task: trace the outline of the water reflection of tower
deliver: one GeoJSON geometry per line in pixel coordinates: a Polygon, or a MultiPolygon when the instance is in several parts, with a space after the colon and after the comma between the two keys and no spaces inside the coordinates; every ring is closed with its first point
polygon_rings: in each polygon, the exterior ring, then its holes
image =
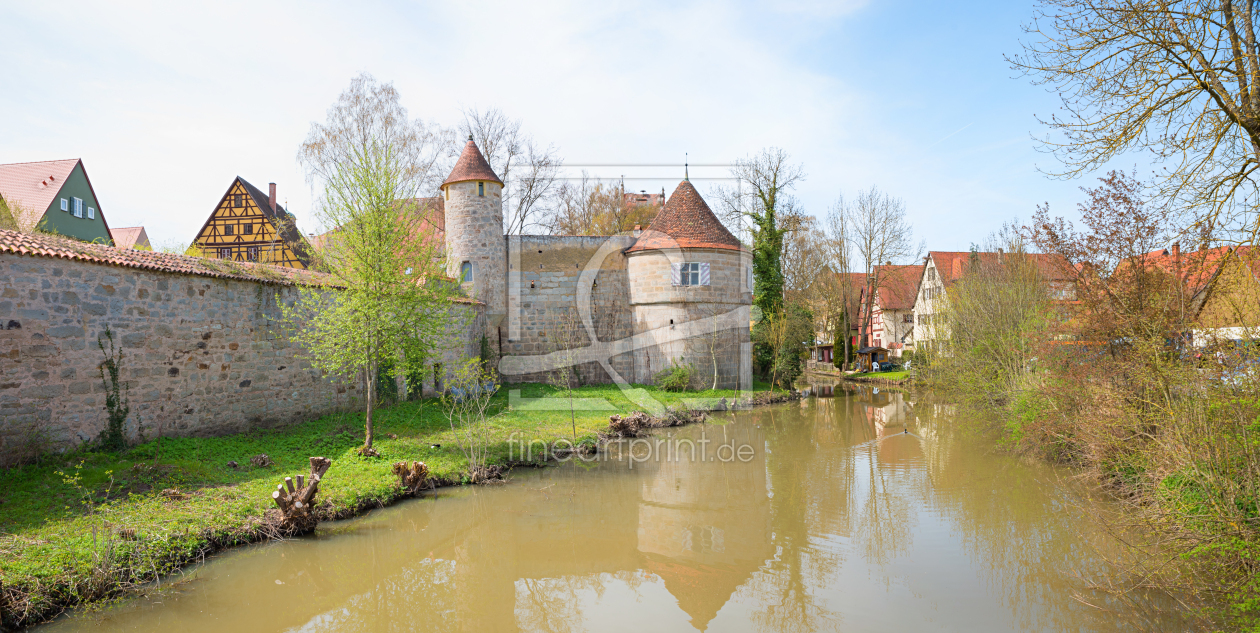
{"type": "Polygon", "coordinates": [[[638,526],[638,549],[645,557],[645,568],[659,576],[696,628],[703,630],[732,595],[774,552],[769,539],[771,511],[766,479],[764,432],[750,424],[734,424],[725,426],[688,427],[673,436],[674,446],[681,446],[672,459],[649,463],[653,472],[643,480],[638,526]],[[750,461],[720,462],[716,452],[719,443],[737,447],[747,445],[755,449],[750,461]],[[702,452],[700,441],[703,436],[711,441],[702,452]],[[696,443],[694,453],[688,448],[689,440],[696,443]]]}

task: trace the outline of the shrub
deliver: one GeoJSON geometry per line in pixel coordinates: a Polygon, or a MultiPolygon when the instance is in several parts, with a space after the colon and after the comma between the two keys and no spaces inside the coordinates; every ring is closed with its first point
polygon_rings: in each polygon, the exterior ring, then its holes
{"type": "Polygon", "coordinates": [[[678,392],[685,391],[690,383],[693,368],[691,364],[674,364],[669,368],[664,370],[656,375],[656,384],[664,391],[678,392]]]}

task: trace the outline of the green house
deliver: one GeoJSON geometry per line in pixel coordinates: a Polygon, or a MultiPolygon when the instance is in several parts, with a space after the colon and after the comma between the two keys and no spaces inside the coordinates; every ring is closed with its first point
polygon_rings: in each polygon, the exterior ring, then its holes
{"type": "Polygon", "coordinates": [[[71,237],[83,241],[114,245],[110,231],[81,159],[5,164],[0,165],[0,228],[16,229],[25,232],[36,230],[71,237]]]}

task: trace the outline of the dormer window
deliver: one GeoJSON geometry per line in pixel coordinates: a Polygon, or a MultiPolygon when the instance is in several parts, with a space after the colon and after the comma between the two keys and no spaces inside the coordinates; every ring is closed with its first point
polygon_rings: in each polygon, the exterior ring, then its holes
{"type": "Polygon", "coordinates": [[[478,196],[480,197],[484,197],[484,182],[478,182],[478,196]]]}
{"type": "Polygon", "coordinates": [[[234,226],[230,224],[224,226],[224,233],[226,236],[230,236],[234,235],[234,226]]]}

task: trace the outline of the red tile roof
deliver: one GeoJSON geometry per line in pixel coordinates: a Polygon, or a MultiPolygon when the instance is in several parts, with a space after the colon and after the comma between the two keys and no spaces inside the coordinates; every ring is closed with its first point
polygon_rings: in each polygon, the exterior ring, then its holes
{"type": "Polygon", "coordinates": [[[911,310],[914,306],[925,265],[889,265],[875,267],[879,286],[877,290],[879,305],[881,310],[911,310]]]}
{"type": "Polygon", "coordinates": [[[147,234],[143,226],[136,227],[110,228],[110,235],[114,242],[115,247],[125,249],[141,247],[151,249],[151,245],[148,239],[147,234]]]}
{"type": "Polygon", "coordinates": [[[0,165],[0,195],[13,207],[19,207],[22,211],[13,215],[19,230],[28,231],[33,229],[43,216],[80,159],[59,160],[8,164],[0,165]]]}
{"type": "Polygon", "coordinates": [[[675,248],[707,248],[741,250],[742,245],[717,218],[691,183],[685,179],[676,189],[648,228],[626,252],[675,248]]]}
{"type": "Polygon", "coordinates": [[[88,243],[56,236],[0,230],[0,252],[39,257],[48,257],[169,273],[242,280],[284,285],[332,285],[332,276],[312,271],[247,262],[236,262],[149,251],[141,251],[88,243]]]}
{"type": "MultiPolygon", "coordinates": [[[[30,234],[0,229],[0,252],[36,257],[47,257],[168,273],[238,280],[281,285],[296,285],[338,287],[331,275],[308,270],[258,263],[233,261],[130,249],[123,249],[44,234],[30,234]]],[[[466,297],[451,297],[450,302],[480,306],[480,301],[466,297]]]]}
{"type": "MultiPolygon", "coordinates": [[[[1214,277],[1229,254],[1234,251],[1235,247],[1225,246],[1202,249],[1198,251],[1182,252],[1178,246],[1173,248],[1153,251],[1144,255],[1143,259],[1146,264],[1176,275],[1180,275],[1182,281],[1193,295],[1205,289],[1214,277]]],[[[1240,247],[1240,255],[1250,254],[1248,247],[1240,247]]]]}
{"type": "Polygon", "coordinates": [[[503,184],[488,163],[470,136],[464,149],[447,179],[443,182],[442,187],[453,183],[469,181],[488,181],[503,184]]]}
{"type": "MultiPolygon", "coordinates": [[[[966,274],[971,263],[972,252],[954,252],[932,251],[928,253],[935,263],[938,273],[945,284],[950,285],[966,274]]],[[[1032,258],[1039,268],[1047,281],[1060,281],[1073,280],[1077,277],[1075,271],[1066,259],[1056,254],[1029,253],[1025,256],[1032,258]]],[[[982,263],[996,262],[1004,254],[995,252],[980,252],[974,253],[982,263]]]]}

